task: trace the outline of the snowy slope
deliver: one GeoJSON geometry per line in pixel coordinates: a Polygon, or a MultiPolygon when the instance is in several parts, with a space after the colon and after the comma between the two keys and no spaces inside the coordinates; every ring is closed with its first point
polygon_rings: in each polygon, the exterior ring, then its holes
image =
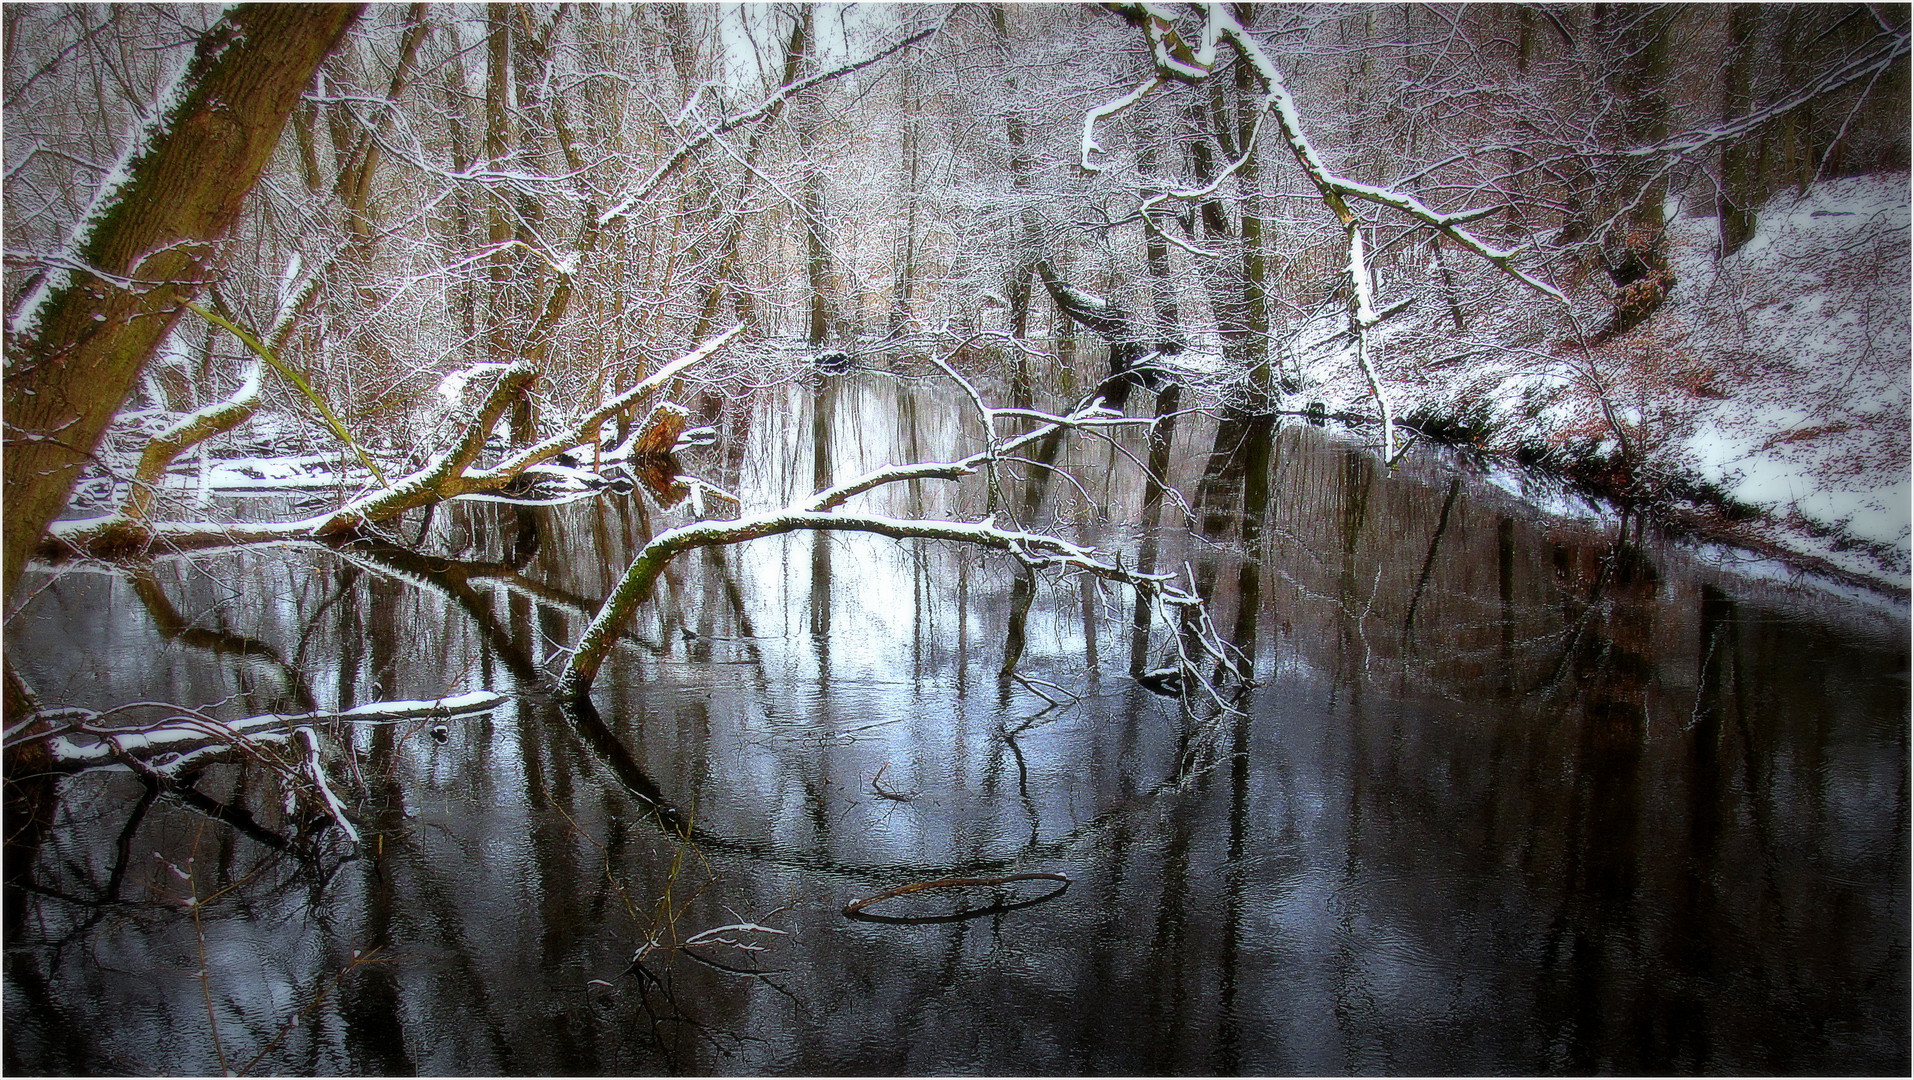
{"type": "Polygon", "coordinates": [[[1787,192],[1764,207],[1756,234],[1740,251],[1718,262],[1712,258],[1714,218],[1683,219],[1676,237],[1678,289],[1661,328],[1670,344],[1720,359],[1723,398],[1699,398],[1677,453],[1681,462],[1737,499],[1802,521],[1838,526],[1855,539],[1907,549],[1910,535],[1909,196],[1907,176],[1847,178],[1815,185],[1803,197],[1787,192]]]}
{"type": "MultiPolygon", "coordinates": [[[[1909,180],[1905,173],[1831,180],[1777,196],[1762,210],[1756,234],[1739,252],[1717,260],[1718,224],[1713,216],[1688,216],[1672,201],[1668,208],[1675,288],[1648,323],[1591,350],[1580,349],[1563,306],[1522,291],[1480,267],[1459,268],[1467,329],[1457,330],[1433,267],[1403,267],[1381,293],[1380,304],[1416,294],[1413,312],[1381,329],[1384,380],[1400,416],[1459,421],[1479,448],[1505,457],[1540,448],[1601,457],[1619,448],[1602,404],[1613,410],[1642,459],[1640,473],[1669,481],[1668,490],[1708,485],[1768,519],[1739,526],[1749,535],[1899,588],[1908,586],[1910,529],[1910,337],[1909,180]]],[[[1347,316],[1329,307],[1304,327],[1285,362],[1304,385],[1300,397],[1367,415],[1376,411],[1343,332],[1347,316]]],[[[1610,286],[1601,272],[1565,272],[1579,325],[1590,332],[1608,318],[1610,286]]]]}

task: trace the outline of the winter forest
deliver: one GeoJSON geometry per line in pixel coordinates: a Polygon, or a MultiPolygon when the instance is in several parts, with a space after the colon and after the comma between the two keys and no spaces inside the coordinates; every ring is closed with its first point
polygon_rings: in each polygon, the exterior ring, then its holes
{"type": "Polygon", "coordinates": [[[5,1071],[16,1074],[1905,1073],[1909,1070],[1910,9],[1890,4],[20,4],[4,18],[5,1071]]]}

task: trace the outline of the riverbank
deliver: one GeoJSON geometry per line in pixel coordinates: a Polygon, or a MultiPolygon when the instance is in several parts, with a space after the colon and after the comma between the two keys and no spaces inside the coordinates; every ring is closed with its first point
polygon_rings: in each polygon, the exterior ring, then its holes
{"type": "MultiPolygon", "coordinates": [[[[1609,311],[1608,284],[1602,275],[1561,272],[1572,307],[1523,294],[1482,268],[1464,268],[1451,256],[1452,287],[1433,266],[1398,269],[1416,303],[1379,333],[1382,374],[1405,425],[1432,441],[1463,447],[1492,460],[1562,477],[1583,492],[1641,507],[1685,531],[1787,560],[1802,568],[1907,597],[1910,579],[1909,187],[1905,173],[1837,179],[1778,196],[1763,209],[1755,236],[1735,254],[1716,260],[1717,220],[1669,205],[1671,260],[1677,283],[1659,311],[1642,326],[1588,350],[1573,343],[1575,326],[1598,327],[1609,311]],[[1447,301],[1451,294],[1472,298],[1461,319],[1447,301]]],[[[1292,402],[1321,402],[1331,414],[1374,416],[1374,403],[1348,346],[1312,356],[1303,348],[1291,361],[1300,391],[1292,402]]],[[[1320,318],[1319,342],[1340,334],[1333,311],[1320,318]]]]}

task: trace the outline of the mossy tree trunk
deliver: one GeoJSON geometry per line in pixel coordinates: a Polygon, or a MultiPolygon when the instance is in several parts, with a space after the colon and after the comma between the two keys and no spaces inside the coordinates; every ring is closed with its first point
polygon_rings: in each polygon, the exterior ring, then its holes
{"type": "Polygon", "coordinates": [[[46,526],[63,509],[81,472],[147,360],[171,331],[186,302],[215,277],[221,244],[278,141],[282,128],[316,69],[358,15],[361,6],[254,4],[228,11],[201,39],[169,110],[157,119],[145,150],[127,165],[124,181],[76,235],[75,261],[91,270],[56,268],[30,292],[31,308],[11,327],[6,347],[6,409],[4,584],[9,597],[46,526]]]}

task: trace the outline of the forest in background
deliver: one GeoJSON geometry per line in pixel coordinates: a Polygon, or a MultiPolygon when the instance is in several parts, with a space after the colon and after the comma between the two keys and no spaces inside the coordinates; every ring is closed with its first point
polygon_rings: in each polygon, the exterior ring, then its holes
{"type": "MultiPolygon", "coordinates": [[[[1720,518],[1781,511],[1905,574],[1906,429],[1906,211],[1909,12],[1877,5],[896,5],[411,5],[370,6],[318,65],[203,277],[202,316],[170,320],[95,452],[71,447],[77,509],[148,512],[166,468],[189,480],[190,453],[249,463],[256,482],[319,482],[261,460],[310,459],[365,481],[405,473],[443,454],[469,420],[475,364],[529,363],[537,376],[503,418],[521,448],[576,427],[580,444],[607,441],[578,418],[734,324],[742,328],[679,385],[699,424],[723,424],[727,398],[813,370],[818,355],[906,371],[959,341],[958,366],[1006,380],[1013,404],[1093,386],[1100,369],[1161,365],[1240,413],[1325,409],[1382,426],[1385,455],[1421,434],[1542,464],[1621,498],[1685,500],[1720,518]],[[1756,428],[1750,469],[1825,438],[1807,477],[1886,497],[1888,527],[1840,532],[1852,497],[1806,519],[1696,450],[1745,390],[1783,382],[1791,399],[1739,419],[1756,428]],[[1869,176],[1888,197],[1849,233],[1816,235],[1785,266],[1844,270],[1787,334],[1751,325],[1751,282],[1776,279],[1776,229],[1811,191],[1869,176]]],[[[8,374],[31,371],[44,296],[87,265],[83,240],[114,203],[220,10],[185,6],[10,5],[5,15],[8,374]]],[[[25,397],[9,390],[9,448],[42,451],[59,441],[20,419],[25,397]]],[[[1813,219],[1857,216],[1833,203],[1813,219]]]]}
{"type": "Polygon", "coordinates": [[[1867,6],[236,5],[225,7],[5,7],[5,902],[9,1072],[673,1072],[732,1020],[777,1071],[1220,1071],[1821,1071],[1829,1060],[1905,1073],[1908,453],[1908,9],[1867,6]],[[1038,880],[1055,892],[953,912],[951,946],[842,932],[870,903],[1038,880]],[[805,997],[719,959],[776,938],[805,997]],[[1043,942],[1007,981],[1003,931],[1043,942]],[[1755,547],[1692,546],[1654,519],[1755,547]]]}

